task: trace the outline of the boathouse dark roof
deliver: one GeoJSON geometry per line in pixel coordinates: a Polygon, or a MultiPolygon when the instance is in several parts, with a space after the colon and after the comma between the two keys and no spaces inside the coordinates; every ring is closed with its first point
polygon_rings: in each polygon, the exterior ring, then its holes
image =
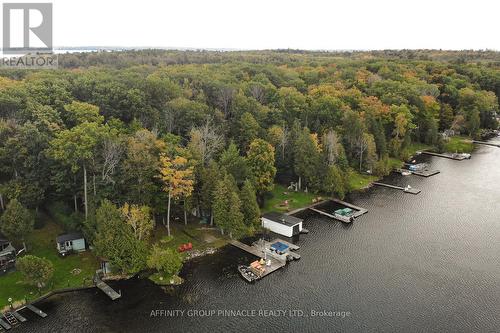
{"type": "Polygon", "coordinates": [[[80,233],[70,233],[68,234],[64,234],[57,237],[56,240],[57,243],[63,243],[67,241],[70,241],[84,238],[82,234],[80,233]]]}
{"type": "Polygon", "coordinates": [[[0,245],[7,244],[11,242],[6,239],[0,238],[0,245]]]}
{"type": "Polygon", "coordinates": [[[278,212],[271,212],[264,214],[262,217],[272,221],[278,223],[292,227],[297,224],[303,221],[302,219],[288,215],[283,214],[278,212]]]}

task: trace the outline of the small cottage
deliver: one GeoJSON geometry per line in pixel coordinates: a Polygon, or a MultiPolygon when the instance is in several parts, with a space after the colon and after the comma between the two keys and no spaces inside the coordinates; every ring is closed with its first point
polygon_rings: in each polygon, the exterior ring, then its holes
{"type": "Polygon", "coordinates": [[[262,225],[265,228],[270,230],[275,233],[285,236],[290,237],[297,235],[302,231],[302,224],[303,220],[299,218],[288,215],[283,214],[276,212],[270,212],[263,215],[261,219],[262,225]]]}
{"type": "Polygon", "coordinates": [[[56,238],[56,242],[58,253],[64,256],[72,252],[82,252],[86,250],[85,240],[82,234],[78,233],[73,233],[69,234],[65,234],[61,235],[56,238]]]}
{"type": "Polygon", "coordinates": [[[0,273],[4,273],[11,268],[15,266],[16,258],[16,250],[8,240],[0,238],[0,273]]]}

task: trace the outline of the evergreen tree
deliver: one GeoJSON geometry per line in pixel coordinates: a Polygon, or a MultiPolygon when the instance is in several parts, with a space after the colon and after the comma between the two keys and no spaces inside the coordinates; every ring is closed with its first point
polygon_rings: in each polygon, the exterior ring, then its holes
{"type": "Polygon", "coordinates": [[[240,155],[240,152],[237,146],[234,142],[231,142],[226,150],[222,154],[220,160],[220,167],[224,169],[228,173],[233,176],[237,184],[242,184],[246,178],[248,178],[250,171],[248,167],[248,164],[244,157],[240,155]]]}
{"type": "Polygon", "coordinates": [[[249,180],[246,180],[240,192],[241,206],[242,211],[244,219],[244,223],[248,226],[258,227],[260,224],[260,210],[257,201],[256,194],[254,188],[252,184],[249,180]]]}
{"type": "Polygon", "coordinates": [[[134,232],[131,226],[127,224],[121,211],[108,200],[104,200],[100,207],[96,210],[96,219],[97,231],[94,243],[95,250],[97,255],[108,260],[116,268],[125,273],[135,273],[145,268],[147,252],[146,244],[135,237],[134,232]]]}
{"type": "Polygon", "coordinates": [[[319,182],[318,173],[318,169],[320,166],[321,157],[317,141],[315,141],[308,128],[304,127],[294,142],[293,153],[294,151],[294,170],[299,178],[299,188],[301,188],[305,185],[316,188],[319,182]]]}
{"type": "Polygon", "coordinates": [[[337,196],[338,198],[343,199],[347,191],[347,186],[345,176],[339,167],[335,165],[327,166],[327,171],[322,183],[324,192],[329,193],[333,196],[337,196]]]}

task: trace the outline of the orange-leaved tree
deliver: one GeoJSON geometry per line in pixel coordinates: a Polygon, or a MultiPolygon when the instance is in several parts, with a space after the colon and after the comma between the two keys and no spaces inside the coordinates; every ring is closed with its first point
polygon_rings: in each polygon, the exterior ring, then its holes
{"type": "Polygon", "coordinates": [[[170,237],[170,213],[171,201],[172,197],[174,200],[182,198],[186,198],[190,196],[193,190],[194,181],[193,172],[193,167],[189,165],[188,161],[185,157],[177,156],[173,159],[172,159],[165,154],[160,154],[160,178],[164,184],[163,189],[168,195],[167,220],[167,232],[170,237]]]}

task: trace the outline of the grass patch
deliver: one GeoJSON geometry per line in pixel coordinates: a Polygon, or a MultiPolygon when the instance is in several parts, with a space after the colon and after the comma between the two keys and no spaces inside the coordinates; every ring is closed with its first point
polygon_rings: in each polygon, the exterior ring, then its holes
{"type": "Polygon", "coordinates": [[[265,213],[271,211],[280,211],[284,212],[292,210],[306,206],[312,204],[313,199],[317,197],[317,195],[310,193],[298,192],[290,191],[284,186],[275,183],[274,190],[267,194],[268,196],[265,201],[265,203],[260,212],[265,213]],[[284,205],[285,200],[288,200],[288,206],[284,205]]]}
{"type": "Polygon", "coordinates": [[[352,169],[348,171],[348,183],[349,191],[354,191],[363,189],[370,185],[370,184],[375,181],[379,178],[373,175],[364,174],[360,174],[360,173],[352,169]]]}
{"type": "Polygon", "coordinates": [[[170,224],[171,236],[168,236],[167,229],[162,224],[158,225],[153,233],[152,239],[150,240],[151,244],[157,244],[163,248],[170,248],[177,250],[180,245],[187,243],[192,243],[194,250],[202,251],[208,248],[219,248],[227,245],[228,239],[221,235],[219,231],[206,225],[191,221],[186,225],[177,221],[170,224]]]}
{"type": "Polygon", "coordinates": [[[454,152],[463,153],[470,153],[474,150],[474,146],[470,138],[462,136],[454,136],[449,138],[449,139],[444,145],[445,152],[456,153],[454,152]]]}
{"type": "MultiPolygon", "coordinates": [[[[51,221],[46,221],[44,227],[33,232],[28,239],[28,253],[39,257],[43,257],[51,261],[54,266],[54,275],[46,287],[41,290],[41,294],[54,290],[73,287],[90,286],[92,283],[92,278],[96,270],[99,266],[97,260],[90,251],[78,254],[72,254],[64,258],[59,256],[55,244],[55,238],[60,234],[64,232],[61,227],[51,221]],[[76,269],[80,271],[77,275],[72,272],[76,269]]],[[[7,305],[9,297],[16,301],[22,300],[26,298],[30,300],[37,298],[40,294],[37,288],[24,283],[22,275],[16,271],[0,276],[0,309],[7,305]]]]}
{"type": "Polygon", "coordinates": [[[389,160],[389,164],[392,170],[393,169],[397,169],[402,167],[404,163],[402,160],[396,158],[390,157],[389,160]]]}
{"type": "Polygon", "coordinates": [[[161,286],[164,285],[178,285],[183,283],[183,279],[180,277],[176,275],[170,276],[166,276],[162,274],[159,273],[155,273],[151,275],[150,274],[149,279],[156,284],[161,286]]]}
{"type": "Polygon", "coordinates": [[[411,156],[415,155],[417,151],[432,150],[436,147],[422,143],[414,142],[413,142],[406,148],[406,150],[410,157],[411,156]]]}

